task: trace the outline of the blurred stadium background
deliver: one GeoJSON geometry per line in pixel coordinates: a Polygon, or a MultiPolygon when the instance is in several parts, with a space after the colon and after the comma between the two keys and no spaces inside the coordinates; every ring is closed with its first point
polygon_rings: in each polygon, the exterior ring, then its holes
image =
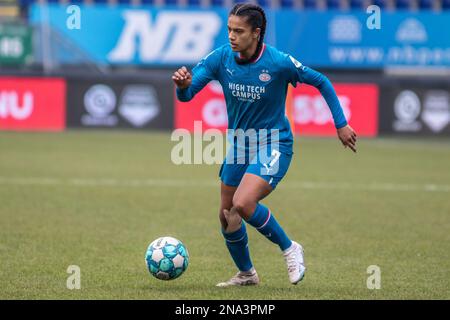
{"type": "Polygon", "coordinates": [[[266,299],[450,299],[450,10],[450,0],[257,0],[267,11],[268,25],[266,42],[296,57],[302,63],[325,73],[332,80],[349,121],[360,137],[356,156],[339,146],[329,110],[317,91],[302,85],[289,89],[286,109],[297,138],[295,145],[296,158],[285,180],[267,202],[292,237],[304,243],[310,270],[303,284],[290,288],[279,251],[251,229],[250,243],[255,262],[264,283],[258,288],[215,290],[214,284],[235,272],[221,238],[218,220],[218,166],[174,165],[169,158],[174,144],[169,135],[176,128],[194,129],[194,121],[202,121],[203,129],[214,128],[225,130],[228,121],[220,87],[211,82],[191,103],[177,103],[170,77],[176,66],[192,66],[214,48],[227,42],[226,19],[233,0],[109,0],[62,1],[0,0],[0,281],[0,299],[23,298],[266,299]],[[162,235],[172,235],[185,242],[191,254],[191,264],[185,276],[171,283],[151,280],[143,261],[147,244],[162,235]],[[382,272],[381,290],[369,290],[366,285],[369,265],[378,265],[382,272]],[[67,290],[68,265],[80,265],[82,290],[67,290]],[[381,21],[376,20],[377,10],[366,10],[372,4],[379,6],[381,21]]]}

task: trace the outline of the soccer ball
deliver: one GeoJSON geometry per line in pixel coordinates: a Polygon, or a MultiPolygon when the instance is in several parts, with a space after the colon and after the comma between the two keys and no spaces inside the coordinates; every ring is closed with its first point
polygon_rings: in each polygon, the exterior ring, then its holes
{"type": "Polygon", "coordinates": [[[170,280],[178,278],[188,267],[189,259],[188,251],[182,242],[172,237],[160,237],[152,242],[148,247],[145,259],[149,272],[155,277],[161,280],[170,280]]]}

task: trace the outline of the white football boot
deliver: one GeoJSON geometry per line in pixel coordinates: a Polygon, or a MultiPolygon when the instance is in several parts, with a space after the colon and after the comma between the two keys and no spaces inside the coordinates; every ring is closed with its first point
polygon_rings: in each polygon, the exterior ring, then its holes
{"type": "Polygon", "coordinates": [[[287,266],[289,278],[290,282],[295,285],[303,279],[305,274],[306,268],[304,260],[304,255],[302,246],[299,243],[292,241],[292,244],[290,248],[286,249],[283,253],[287,266]]]}
{"type": "Polygon", "coordinates": [[[252,268],[252,269],[246,272],[239,271],[237,274],[227,281],[219,283],[215,286],[219,287],[240,286],[245,286],[256,285],[260,283],[259,278],[254,268],[252,268]]]}

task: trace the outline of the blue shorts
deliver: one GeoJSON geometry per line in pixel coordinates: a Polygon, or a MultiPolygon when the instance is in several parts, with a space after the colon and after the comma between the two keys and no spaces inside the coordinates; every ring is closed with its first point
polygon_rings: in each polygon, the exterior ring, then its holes
{"type": "Polygon", "coordinates": [[[258,155],[255,156],[244,163],[230,163],[233,161],[227,161],[228,158],[225,159],[220,169],[219,175],[221,180],[225,185],[237,187],[245,174],[250,173],[265,179],[274,190],[279,182],[280,182],[287,172],[292,158],[292,153],[283,153],[276,150],[271,150],[271,155],[263,158],[258,155]]]}

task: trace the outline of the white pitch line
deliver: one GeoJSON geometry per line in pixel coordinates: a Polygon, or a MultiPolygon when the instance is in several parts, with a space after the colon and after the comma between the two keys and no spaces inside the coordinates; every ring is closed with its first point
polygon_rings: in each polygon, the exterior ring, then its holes
{"type": "MultiPolygon", "coordinates": [[[[210,180],[193,180],[171,179],[116,179],[108,178],[100,179],[74,178],[64,179],[45,177],[0,177],[0,185],[16,185],[31,186],[35,185],[42,186],[54,186],[99,187],[130,187],[134,188],[157,187],[173,187],[177,188],[188,187],[214,187],[219,186],[219,180],[214,181],[210,180]]],[[[302,189],[339,190],[379,191],[406,192],[418,191],[431,192],[442,192],[446,193],[450,192],[450,185],[442,184],[410,184],[388,183],[379,183],[375,182],[366,184],[350,183],[322,182],[285,182],[280,184],[280,188],[295,189],[302,189]]]]}

